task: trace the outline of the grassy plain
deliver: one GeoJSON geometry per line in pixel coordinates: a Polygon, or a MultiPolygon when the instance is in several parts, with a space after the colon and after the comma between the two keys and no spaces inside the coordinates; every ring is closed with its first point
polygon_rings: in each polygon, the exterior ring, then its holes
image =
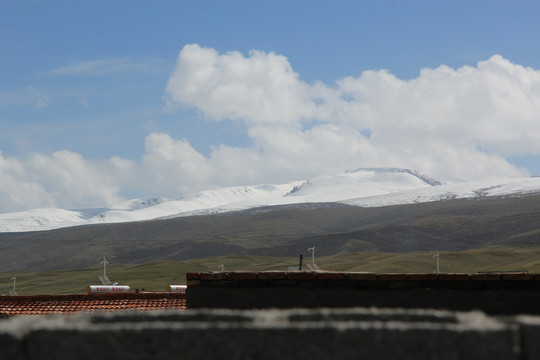
{"type": "MultiPolygon", "coordinates": [[[[169,284],[185,284],[185,273],[190,272],[220,271],[219,266],[224,265],[226,271],[265,271],[269,270],[284,271],[290,266],[298,266],[298,258],[284,257],[270,257],[239,255],[230,256],[201,258],[182,261],[160,261],[137,265],[126,264],[120,265],[110,264],[107,268],[107,275],[113,281],[123,285],[130,285],[132,289],[144,289],[150,291],[164,291],[169,284]]],[[[540,246],[523,246],[517,247],[497,246],[465,251],[448,251],[440,252],[440,271],[466,273],[503,271],[526,270],[530,273],[540,273],[540,246]]],[[[435,271],[436,261],[433,252],[392,253],[374,252],[359,252],[320,257],[316,257],[316,263],[322,270],[333,271],[372,272],[380,273],[391,272],[418,273],[430,273],[435,271]]],[[[85,293],[87,285],[100,284],[98,277],[103,274],[103,268],[98,267],[89,269],[60,270],[40,272],[0,273],[0,292],[6,296],[13,286],[12,277],[16,277],[16,291],[20,295],[85,293]]],[[[310,258],[306,251],[305,261],[310,262],[310,258]]]]}

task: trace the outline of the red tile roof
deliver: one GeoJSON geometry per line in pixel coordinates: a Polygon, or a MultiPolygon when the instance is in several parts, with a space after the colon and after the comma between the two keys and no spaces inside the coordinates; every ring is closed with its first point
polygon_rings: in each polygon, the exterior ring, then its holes
{"type": "Polygon", "coordinates": [[[179,293],[157,292],[146,292],[144,293],[104,294],[64,295],[46,295],[24,296],[0,296],[0,317],[6,317],[18,315],[43,315],[65,313],[71,313],[83,311],[94,311],[98,310],[105,311],[135,310],[144,311],[173,309],[186,310],[186,294],[179,293]]]}

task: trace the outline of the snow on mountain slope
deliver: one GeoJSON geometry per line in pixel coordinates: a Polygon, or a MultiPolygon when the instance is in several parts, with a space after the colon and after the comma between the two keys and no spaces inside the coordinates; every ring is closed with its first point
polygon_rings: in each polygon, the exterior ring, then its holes
{"type": "Polygon", "coordinates": [[[383,168],[380,169],[360,169],[333,176],[320,177],[308,180],[293,189],[287,196],[301,197],[304,202],[333,202],[362,197],[379,195],[400,192],[413,189],[421,189],[433,186],[407,169],[383,168]]]}
{"type": "Polygon", "coordinates": [[[419,203],[454,199],[477,198],[530,195],[540,193],[540,177],[533,177],[529,178],[519,178],[460,183],[445,184],[428,188],[411,190],[397,193],[388,194],[377,196],[370,196],[343,201],[343,203],[355,206],[372,207],[419,203]]]}
{"type": "Polygon", "coordinates": [[[72,226],[81,224],[85,222],[84,216],[80,212],[60,209],[37,209],[21,212],[0,214],[0,232],[19,232],[45,230],[72,226]]]}
{"type": "Polygon", "coordinates": [[[534,193],[540,193],[540,178],[532,178],[449,184],[442,185],[437,181],[412,170],[393,168],[369,168],[356,170],[332,176],[321,177],[278,185],[238,186],[204,191],[177,199],[165,198],[150,198],[129,200],[112,207],[74,210],[50,209],[39,209],[16,213],[0,214],[0,232],[14,232],[47,230],[65,227],[101,223],[112,223],[149,220],[163,218],[218,213],[247,209],[256,207],[321,202],[339,202],[355,206],[371,207],[434,201],[458,198],[473,198],[495,196],[518,196],[534,193]]]}
{"type": "Polygon", "coordinates": [[[181,199],[175,200],[164,201],[152,206],[140,207],[136,208],[130,207],[125,208],[117,207],[102,213],[90,219],[90,223],[104,222],[109,223],[115,222],[136,221],[153,219],[173,216],[178,214],[195,212],[214,208],[233,203],[242,202],[248,202],[277,197],[281,197],[288,193],[298,183],[290,183],[281,185],[266,185],[233,187],[203,191],[197,194],[187,196],[181,199]]]}

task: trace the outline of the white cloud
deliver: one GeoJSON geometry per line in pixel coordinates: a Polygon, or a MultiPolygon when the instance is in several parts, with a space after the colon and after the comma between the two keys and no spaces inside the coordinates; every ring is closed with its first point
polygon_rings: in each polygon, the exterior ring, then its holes
{"type": "MultiPolygon", "coordinates": [[[[361,167],[392,166],[416,169],[440,180],[473,180],[527,175],[526,171],[515,167],[504,157],[528,154],[540,155],[540,71],[514,64],[498,55],[476,65],[454,69],[444,66],[433,69],[423,69],[417,78],[403,81],[385,70],[365,71],[358,77],[345,77],[330,85],[321,83],[309,84],[302,82],[285,57],[277,54],[254,51],[245,56],[237,52],[224,53],[194,45],[187,45],[182,50],[166,88],[166,94],[171,104],[193,107],[206,117],[218,121],[239,121],[245,123],[252,145],[244,148],[216,144],[208,156],[201,155],[186,139],[175,139],[165,133],[152,133],[147,136],[144,154],[138,162],[117,157],[97,162],[86,160],[77,153],[62,150],[51,155],[33,154],[22,160],[0,156],[0,212],[42,206],[72,207],[109,205],[126,197],[176,196],[205,189],[241,184],[276,183],[330,174],[361,167]]],[[[87,64],[67,71],[83,73],[100,72],[108,67],[100,64],[87,64]]]]}
{"type": "Polygon", "coordinates": [[[42,207],[55,207],[68,208],[110,205],[123,199],[118,195],[118,189],[102,166],[96,167],[90,162],[84,159],[78,154],[67,151],[54,152],[51,156],[35,153],[22,160],[5,157],[0,151],[0,212],[21,210],[42,207]]]}
{"type": "MultiPolygon", "coordinates": [[[[480,62],[476,68],[466,67],[456,70],[443,66],[436,69],[424,69],[418,78],[407,81],[391,78],[385,72],[367,73],[356,79],[351,78],[343,79],[339,84],[339,89],[356,99],[348,107],[358,119],[367,119],[374,135],[382,138],[391,137],[398,132],[393,130],[406,131],[409,138],[412,136],[413,141],[404,141],[408,146],[419,140],[435,139],[439,146],[480,148],[501,156],[520,154],[530,152],[540,154],[540,143],[529,137],[539,130],[540,90],[540,72],[514,64],[497,55],[484,62],[480,62]]],[[[341,110],[339,104],[335,110],[341,110]]]]}
{"type": "Polygon", "coordinates": [[[83,159],[81,155],[67,151],[58,151],[49,156],[38,154],[31,154],[25,163],[25,165],[33,178],[47,189],[49,193],[53,195],[60,207],[78,207],[90,205],[95,206],[112,204],[122,199],[118,194],[118,189],[112,180],[102,168],[94,166],[91,162],[83,159]]]}
{"type": "MultiPolygon", "coordinates": [[[[180,53],[177,65],[167,86],[170,101],[198,108],[207,117],[218,121],[228,119],[246,122],[254,147],[236,152],[245,155],[258,151],[260,163],[250,163],[250,171],[261,174],[287,171],[296,174],[312,175],[316,172],[329,172],[364,166],[391,166],[412,167],[444,180],[471,180],[489,177],[521,176],[527,173],[504,160],[506,156],[540,152],[540,71],[514,64],[498,55],[478,63],[477,67],[466,66],[456,70],[445,66],[422,70],[418,78],[407,80],[399,79],[386,70],[366,71],[358,78],[349,77],[339,80],[332,87],[318,82],[312,85],[302,82],[284,56],[256,51],[250,52],[247,57],[237,52],[219,54],[215,50],[187,44],[180,53]]],[[[218,148],[211,157],[220,156],[218,148]]],[[[230,163],[238,163],[231,156],[230,163]]]]}
{"type": "Polygon", "coordinates": [[[109,58],[107,59],[103,59],[83,61],[51,70],[47,71],[46,74],[51,75],[66,75],[89,76],[108,76],[118,74],[141,73],[159,73],[165,71],[165,65],[163,61],[159,59],[137,60],[126,58],[109,58]]]}
{"type": "Polygon", "coordinates": [[[172,101],[196,107],[209,117],[215,120],[229,119],[245,121],[251,123],[283,123],[292,124],[307,116],[312,116],[313,105],[308,96],[310,88],[298,80],[298,75],[292,69],[286,57],[272,53],[267,54],[259,51],[251,51],[248,58],[237,52],[231,52],[221,55],[212,49],[203,48],[198,45],[186,45],[180,54],[176,67],[167,86],[167,91],[172,101]]]}
{"type": "Polygon", "coordinates": [[[47,108],[52,102],[49,96],[42,91],[33,86],[27,86],[24,90],[16,91],[4,92],[0,92],[0,107],[25,107],[30,106],[38,109],[47,108]]]}
{"type": "Polygon", "coordinates": [[[54,200],[40,184],[29,179],[26,170],[23,165],[18,159],[5,157],[0,151],[0,211],[16,211],[31,208],[49,206],[56,206],[54,200]]]}
{"type": "Polygon", "coordinates": [[[156,193],[176,194],[176,195],[187,192],[206,182],[211,177],[207,174],[210,170],[207,163],[207,159],[196,151],[186,139],[175,140],[166,134],[153,133],[148,136],[146,140],[146,150],[141,165],[148,179],[150,187],[156,193]]]}

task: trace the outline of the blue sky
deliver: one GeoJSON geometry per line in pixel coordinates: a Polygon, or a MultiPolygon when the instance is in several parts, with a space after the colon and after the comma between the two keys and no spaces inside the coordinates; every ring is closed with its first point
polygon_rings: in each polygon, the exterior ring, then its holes
{"type": "Polygon", "coordinates": [[[540,12],[540,3],[531,1],[134,1],[6,1],[0,3],[0,187],[1,213],[36,207],[79,207],[107,205],[132,197],[157,196],[178,196],[208,188],[256,183],[289,181],[367,166],[412,167],[445,181],[478,180],[500,176],[526,176],[539,174],[540,100],[540,24],[536,17],[540,12]]]}

